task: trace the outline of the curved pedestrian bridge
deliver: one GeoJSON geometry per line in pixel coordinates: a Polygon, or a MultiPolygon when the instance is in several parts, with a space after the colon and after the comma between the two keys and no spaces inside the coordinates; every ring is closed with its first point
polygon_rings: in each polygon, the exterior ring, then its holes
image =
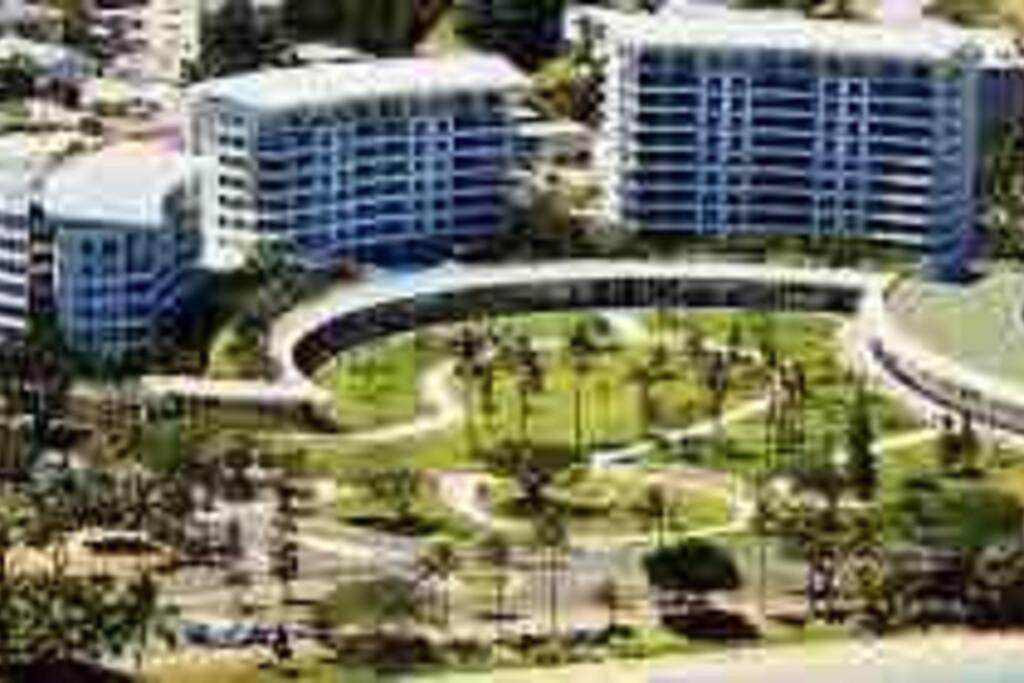
{"type": "Polygon", "coordinates": [[[1024,352],[1024,302],[1024,275],[1000,274],[968,284],[943,284],[862,271],[736,263],[677,261],[577,260],[522,264],[449,266],[408,274],[379,273],[362,282],[342,284],[298,306],[274,322],[268,349],[278,371],[276,380],[219,382],[198,378],[145,378],[142,386],[150,395],[183,397],[216,403],[328,407],[332,396],[311,378],[316,368],[339,353],[378,338],[427,325],[516,313],[593,308],[744,308],[754,310],[826,311],[853,316],[856,322],[850,352],[869,360],[880,379],[902,394],[940,411],[968,412],[980,422],[1024,436],[1024,352]]]}
{"type": "Polygon", "coordinates": [[[516,265],[448,267],[402,276],[382,277],[336,289],[291,311],[277,322],[271,334],[271,354],[281,372],[281,381],[292,386],[306,386],[311,395],[323,391],[309,379],[315,368],[338,353],[380,337],[438,323],[514,313],[595,308],[733,308],[826,311],[849,314],[855,312],[866,289],[881,286],[885,277],[856,271],[677,261],[562,261],[516,265]]]}

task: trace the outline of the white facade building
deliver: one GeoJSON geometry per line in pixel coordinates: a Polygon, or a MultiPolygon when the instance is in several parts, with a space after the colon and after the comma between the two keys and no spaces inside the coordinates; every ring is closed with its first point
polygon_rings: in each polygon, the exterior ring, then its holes
{"type": "Polygon", "coordinates": [[[60,14],[42,0],[0,0],[0,32],[13,31],[22,31],[51,33],[60,24],[60,14]]]}
{"type": "Polygon", "coordinates": [[[0,136],[0,340],[23,335],[28,329],[30,318],[43,307],[49,291],[50,249],[42,219],[39,200],[42,183],[48,171],[57,161],[61,150],[40,137],[26,135],[0,136]]]}
{"type": "Polygon", "coordinates": [[[490,234],[504,224],[504,206],[516,150],[511,105],[527,87],[527,79],[501,58],[474,55],[442,58],[395,59],[272,70],[202,83],[191,92],[191,152],[209,159],[213,171],[205,175],[203,220],[208,263],[217,267],[237,267],[259,241],[282,242],[307,261],[326,262],[341,256],[375,259],[401,258],[424,251],[447,250],[454,244],[490,234]]]}
{"type": "Polygon", "coordinates": [[[172,82],[182,82],[186,78],[188,65],[197,64],[200,58],[202,13],[204,6],[203,0],[150,0],[145,13],[145,32],[150,70],[155,78],[172,82]]]}

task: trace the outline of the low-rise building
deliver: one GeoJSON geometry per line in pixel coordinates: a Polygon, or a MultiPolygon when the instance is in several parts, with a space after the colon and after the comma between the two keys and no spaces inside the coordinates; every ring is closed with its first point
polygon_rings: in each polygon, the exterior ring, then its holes
{"type": "Polygon", "coordinates": [[[97,66],[95,62],[78,51],[58,44],[35,41],[15,35],[0,36],[0,62],[18,59],[23,60],[33,67],[38,86],[56,85],[79,86],[96,72],[97,66]]]}

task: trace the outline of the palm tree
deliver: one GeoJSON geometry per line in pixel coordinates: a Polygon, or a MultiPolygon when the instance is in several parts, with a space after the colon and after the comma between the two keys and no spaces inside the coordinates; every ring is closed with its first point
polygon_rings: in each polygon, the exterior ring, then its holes
{"type": "Polygon", "coordinates": [[[159,586],[150,573],[146,571],[129,584],[125,592],[124,599],[126,603],[124,610],[127,614],[127,625],[133,630],[133,640],[135,645],[133,649],[136,671],[141,671],[145,656],[151,644],[153,636],[160,638],[164,643],[173,647],[177,644],[174,622],[178,612],[175,608],[161,604],[159,598],[159,586]]]}
{"type": "Polygon", "coordinates": [[[474,381],[477,376],[481,354],[483,350],[483,341],[479,334],[470,326],[466,325],[461,328],[454,341],[453,348],[456,364],[456,374],[460,381],[462,390],[464,434],[467,452],[471,455],[476,455],[478,448],[478,439],[473,411],[473,389],[474,381]]]}
{"type": "Polygon", "coordinates": [[[508,537],[500,532],[492,532],[482,539],[478,547],[481,560],[489,567],[493,574],[494,584],[493,607],[493,615],[496,625],[496,634],[500,639],[503,629],[503,624],[506,613],[506,593],[509,581],[509,574],[513,561],[512,546],[508,537]]]}
{"type": "Polygon", "coordinates": [[[641,436],[645,436],[649,433],[653,415],[653,405],[654,401],[652,393],[653,385],[653,379],[646,363],[639,363],[630,368],[628,380],[635,388],[637,400],[637,414],[639,418],[641,436]]]}
{"type": "Polygon", "coordinates": [[[533,518],[533,529],[534,543],[542,551],[542,566],[547,592],[548,621],[549,633],[552,637],[559,631],[559,585],[565,553],[569,545],[568,529],[563,510],[553,505],[548,505],[543,512],[533,518]]]}
{"type": "Polygon", "coordinates": [[[432,543],[423,550],[418,559],[417,563],[422,579],[430,582],[439,584],[440,606],[439,620],[443,628],[447,630],[450,623],[451,605],[450,582],[461,566],[461,561],[455,547],[450,541],[442,539],[432,543]]]}
{"type": "Polygon", "coordinates": [[[862,381],[856,387],[852,402],[848,410],[846,430],[846,476],[857,497],[862,501],[867,502],[874,499],[878,488],[878,466],[876,454],[873,449],[874,431],[870,410],[869,397],[862,381]]]}
{"type": "Polygon", "coordinates": [[[620,615],[627,605],[627,597],[622,585],[613,575],[609,575],[597,585],[593,596],[595,601],[607,611],[607,622],[606,629],[608,634],[614,634],[618,632],[620,625],[620,615]]]}
{"type": "Polygon", "coordinates": [[[582,453],[584,444],[583,385],[586,378],[591,373],[593,357],[597,350],[597,346],[592,336],[590,328],[585,322],[579,322],[574,326],[569,338],[567,348],[573,380],[573,439],[574,447],[577,453],[582,453]]]}
{"type": "Polygon", "coordinates": [[[672,506],[668,492],[662,484],[652,483],[646,487],[640,509],[641,513],[648,522],[649,528],[652,532],[655,540],[655,545],[659,548],[664,545],[665,535],[672,506]]]}
{"type": "Polygon", "coordinates": [[[686,319],[684,323],[686,334],[684,346],[684,352],[692,367],[699,368],[704,365],[705,357],[707,350],[707,345],[704,330],[690,319],[686,319]]]}
{"type": "Polygon", "coordinates": [[[519,403],[519,442],[525,445],[529,443],[529,423],[533,410],[532,399],[533,395],[543,392],[545,384],[545,370],[539,354],[534,347],[531,338],[526,335],[519,335],[516,340],[514,350],[514,355],[516,366],[516,384],[519,403]]]}
{"type": "Polygon", "coordinates": [[[280,592],[279,602],[282,609],[292,603],[292,582],[298,577],[299,563],[298,543],[296,539],[298,528],[295,503],[297,493],[294,485],[285,475],[274,485],[275,507],[272,522],[272,532],[269,548],[269,562],[272,576],[278,581],[280,592]]]}
{"type": "Polygon", "coordinates": [[[225,588],[231,592],[231,604],[232,612],[236,618],[240,618],[246,610],[246,592],[251,582],[251,577],[245,565],[246,553],[245,541],[240,520],[237,516],[232,516],[228,521],[225,529],[224,550],[223,554],[224,568],[223,580],[225,588]]]}
{"type": "Polygon", "coordinates": [[[726,341],[726,351],[731,361],[736,362],[739,358],[743,348],[743,329],[738,317],[733,317],[730,323],[726,341]]]}
{"type": "Polygon", "coordinates": [[[709,415],[715,422],[716,432],[720,438],[723,430],[722,418],[725,402],[731,384],[731,366],[730,361],[725,353],[717,351],[710,355],[703,374],[704,387],[707,393],[709,415]]]}

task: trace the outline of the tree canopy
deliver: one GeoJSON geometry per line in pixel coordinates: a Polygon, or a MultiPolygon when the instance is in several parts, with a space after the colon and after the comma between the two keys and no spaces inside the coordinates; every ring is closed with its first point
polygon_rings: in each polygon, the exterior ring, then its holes
{"type": "Polygon", "coordinates": [[[655,549],[644,557],[644,567],[650,583],[659,590],[693,596],[702,596],[710,592],[735,590],[741,586],[741,576],[734,559],[727,550],[718,545],[704,539],[687,539],[678,543],[655,549]]]}

